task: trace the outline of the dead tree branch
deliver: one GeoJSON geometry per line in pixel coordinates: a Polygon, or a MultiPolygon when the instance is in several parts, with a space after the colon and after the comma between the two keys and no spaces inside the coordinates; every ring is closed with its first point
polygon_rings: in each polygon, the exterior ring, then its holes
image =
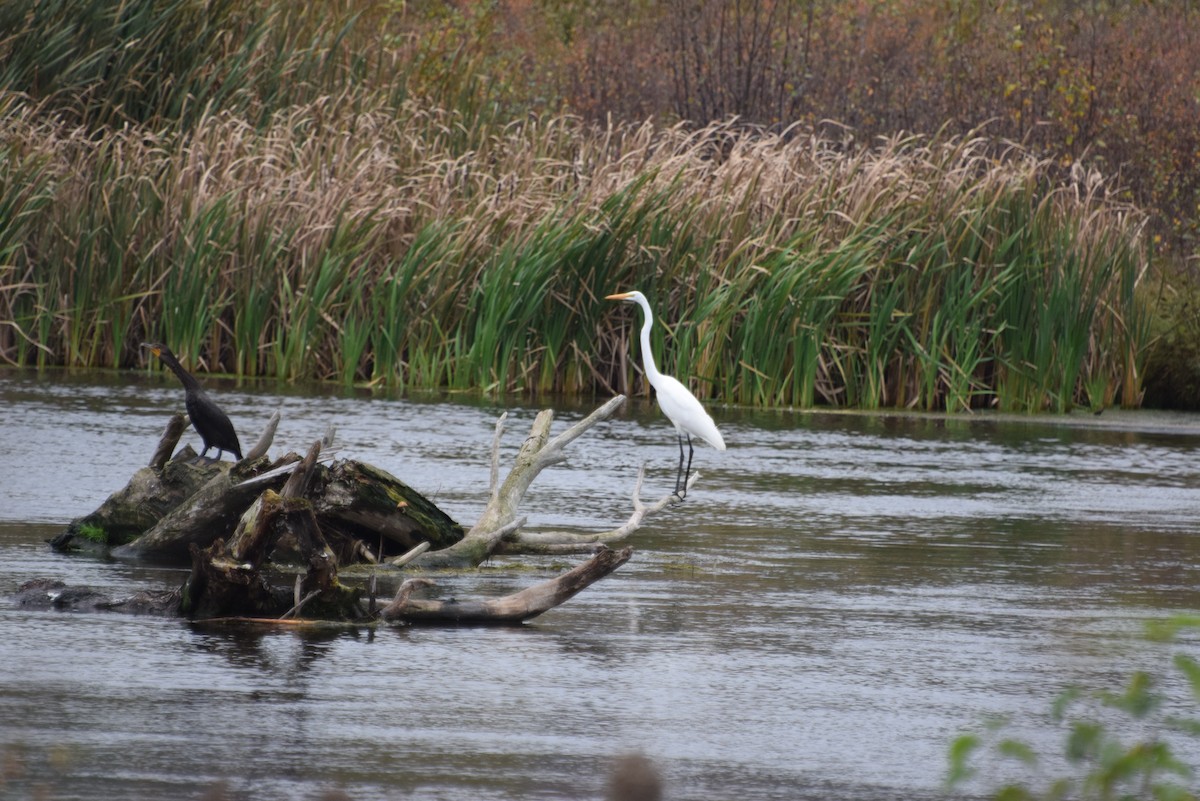
{"type": "MultiPolygon", "coordinates": [[[[585,432],[612,415],[625,400],[624,396],[616,396],[551,440],[550,429],[553,418],[553,410],[543,410],[535,418],[529,434],[514,460],[514,465],[501,485],[493,490],[491,499],[477,522],[461,541],[445,549],[426,554],[415,563],[425,567],[464,567],[478,565],[496,551],[506,533],[511,531],[520,505],[531,484],[544,469],[565,459],[565,448],[585,432]]],[[[493,465],[498,464],[497,450],[504,420],[503,415],[497,424],[493,447],[493,465]]]]}
{"type": "Polygon", "coordinates": [[[258,440],[254,446],[246,453],[242,460],[246,462],[255,460],[266,455],[272,443],[281,418],[280,412],[277,411],[272,414],[258,440]]]}
{"type": "MultiPolygon", "coordinates": [[[[521,531],[510,537],[506,537],[496,552],[509,555],[524,554],[570,554],[592,552],[598,544],[610,545],[624,540],[641,527],[643,520],[649,515],[660,511],[678,499],[673,491],[648,505],[640,499],[645,477],[645,463],[639,469],[632,496],[633,511],[624,524],[611,530],[585,534],[557,531],[531,532],[521,531]]],[[[699,476],[699,472],[693,472],[688,481],[688,491],[699,476]]]]}
{"type": "Polygon", "coordinates": [[[393,602],[381,610],[380,617],[387,621],[401,621],[411,623],[439,623],[491,624],[502,623],[516,624],[535,617],[564,602],[593,583],[613,572],[630,558],[633,552],[631,547],[616,552],[603,546],[591,559],[564,574],[510,595],[479,601],[446,601],[414,599],[410,596],[417,587],[434,585],[430,579],[411,580],[402,585],[393,602]]]}
{"type": "Polygon", "coordinates": [[[189,424],[186,416],[182,412],[177,412],[172,415],[148,465],[153,471],[161,471],[166,463],[170,458],[181,436],[189,424]]]}

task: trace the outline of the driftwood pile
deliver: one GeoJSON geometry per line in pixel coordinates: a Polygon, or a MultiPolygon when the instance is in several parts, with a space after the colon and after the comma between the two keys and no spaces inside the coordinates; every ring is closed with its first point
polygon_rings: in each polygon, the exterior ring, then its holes
{"type": "Polygon", "coordinates": [[[565,459],[567,445],[612,414],[625,399],[619,395],[557,436],[551,437],[552,411],[540,412],[503,483],[500,479],[499,447],[507,415],[497,421],[492,449],[490,500],[476,524],[467,531],[422,495],[385,471],[355,460],[328,459],[333,432],[314,444],[303,458],[294,453],[272,461],[267,456],[279,418],[274,416],[256,445],[237,463],[199,460],[189,446],[171,457],[188,422],[181,413],[172,418],[149,464],[91,514],[73,521],[51,544],[62,551],[102,548],[118,558],[189,565],[191,573],[181,589],[112,600],[52,582],[33,582],[18,593],[18,604],[177,614],[197,620],[249,619],[407,623],[519,623],[547,611],[618,568],[633,555],[631,547],[615,552],[606,546],[628,538],[647,516],[672,502],[671,494],[647,506],[640,498],[643,474],[639,471],[630,518],[616,529],[586,535],[523,531],[526,519],[518,514],[524,495],[542,470],[565,459]],[[512,595],[476,601],[443,601],[417,597],[434,583],[429,570],[473,568],[498,553],[592,553],[591,558],[566,573],[512,595]],[[401,584],[391,602],[379,603],[375,596],[375,579],[402,570],[426,572],[401,584]],[[339,580],[339,567],[370,564],[368,586],[352,586],[339,580]]]}

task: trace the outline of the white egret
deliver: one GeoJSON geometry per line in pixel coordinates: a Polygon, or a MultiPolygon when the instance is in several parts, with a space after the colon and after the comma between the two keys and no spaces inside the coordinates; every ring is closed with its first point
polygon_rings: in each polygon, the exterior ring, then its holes
{"type": "Polygon", "coordinates": [[[608,295],[606,299],[635,303],[641,306],[645,319],[641,332],[641,347],[643,364],[646,377],[655,390],[659,406],[664,414],[676,428],[680,449],[679,468],[677,474],[675,495],[681,500],[686,496],[693,453],[693,436],[722,452],[726,449],[723,438],[712,419],[695,396],[679,381],[658,371],[650,346],[650,333],[654,320],[652,311],[646,297],[639,290],[608,295]],[[688,447],[687,461],[685,469],[683,448],[685,439],[688,447]]]}

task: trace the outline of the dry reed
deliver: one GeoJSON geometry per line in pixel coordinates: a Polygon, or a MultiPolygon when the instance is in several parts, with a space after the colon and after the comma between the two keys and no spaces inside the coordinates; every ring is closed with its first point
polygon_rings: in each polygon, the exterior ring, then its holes
{"type": "Polygon", "coordinates": [[[1145,266],[1139,215],[1107,197],[1103,181],[1086,191],[1053,181],[1053,166],[1012,145],[1000,153],[984,139],[908,137],[855,148],[796,129],[778,135],[721,122],[696,130],[647,124],[594,129],[565,116],[467,128],[455,113],[407,103],[398,108],[324,97],[279,111],[257,126],[230,112],[205,113],[186,129],[89,131],[63,124],[14,98],[2,104],[5,155],[0,164],[0,201],[8,211],[0,228],[0,358],[11,363],[130,366],[143,338],[165,339],[197,367],[241,374],[505,392],[593,392],[631,385],[621,372],[631,321],[598,298],[611,291],[639,287],[652,298],[665,325],[655,331],[660,362],[706,395],[749,404],[1041,408],[1137,402],[1145,327],[1135,292],[1145,266]]]}

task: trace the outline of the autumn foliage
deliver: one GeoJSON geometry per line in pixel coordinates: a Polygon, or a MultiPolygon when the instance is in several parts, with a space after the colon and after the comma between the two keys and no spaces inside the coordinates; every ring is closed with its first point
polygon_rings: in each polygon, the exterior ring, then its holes
{"type": "Polygon", "coordinates": [[[1132,199],[1159,212],[1154,229],[1179,254],[1193,251],[1200,214],[1200,6],[1194,3],[940,0],[691,0],[590,2],[586,0],[512,0],[496,4],[426,4],[439,11],[405,21],[428,33],[418,37],[427,51],[443,46],[449,31],[460,59],[469,52],[481,87],[512,102],[570,110],[592,120],[689,120],[699,125],[731,117],[781,130],[796,124],[838,126],[859,143],[900,132],[965,134],[982,128],[991,136],[1020,142],[1054,159],[1066,170],[1077,164],[1094,176],[1116,177],[1132,199]]]}

